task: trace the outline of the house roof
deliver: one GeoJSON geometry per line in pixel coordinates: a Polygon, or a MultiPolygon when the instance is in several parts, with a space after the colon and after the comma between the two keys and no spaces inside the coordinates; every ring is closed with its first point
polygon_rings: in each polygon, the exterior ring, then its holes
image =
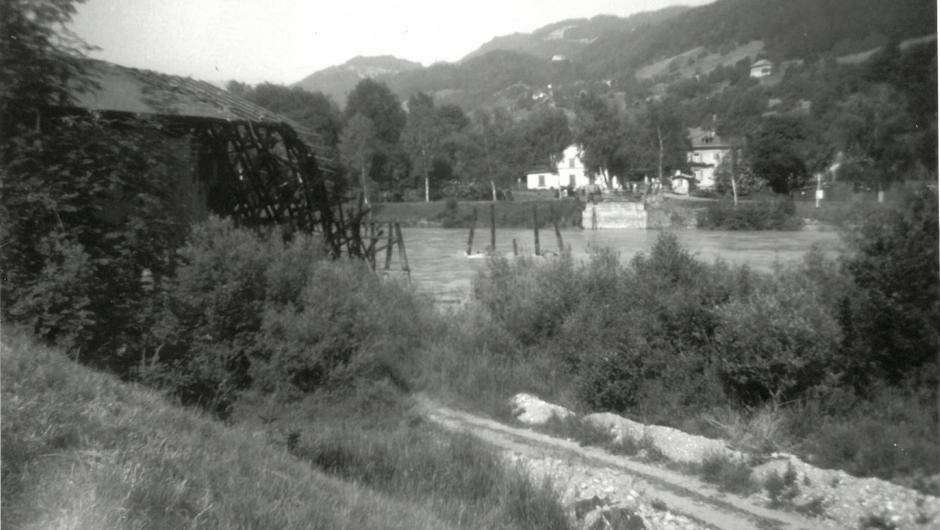
{"type": "Polygon", "coordinates": [[[150,71],[120,66],[102,61],[92,61],[87,73],[96,85],[84,91],[74,90],[71,96],[70,106],[91,111],[116,112],[199,119],[268,124],[285,124],[291,127],[299,137],[321,154],[322,142],[317,133],[285,117],[250,102],[208,82],[150,71]]]}
{"type": "Polygon", "coordinates": [[[692,150],[713,149],[728,149],[733,146],[730,139],[721,138],[711,130],[700,128],[691,128],[688,130],[692,148],[692,150]]]}
{"type": "Polygon", "coordinates": [[[772,63],[768,60],[766,59],[762,59],[757,61],[751,65],[751,69],[758,68],[768,67],[772,67],[772,63]]]}

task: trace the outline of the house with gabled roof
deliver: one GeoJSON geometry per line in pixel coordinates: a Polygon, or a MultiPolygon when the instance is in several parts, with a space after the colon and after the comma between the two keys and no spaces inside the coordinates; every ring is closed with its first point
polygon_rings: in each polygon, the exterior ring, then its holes
{"type": "Polygon", "coordinates": [[[562,154],[561,159],[554,168],[546,167],[534,168],[526,173],[526,188],[532,190],[543,190],[568,188],[579,189],[594,185],[598,185],[602,190],[607,187],[605,178],[601,175],[591,175],[583,163],[583,150],[578,144],[572,144],[567,147],[562,154]]]}
{"type": "Polygon", "coordinates": [[[769,60],[765,59],[760,59],[751,65],[750,70],[750,77],[757,78],[765,77],[771,75],[773,70],[773,65],[769,60]]]}
{"type": "Polygon", "coordinates": [[[732,150],[735,146],[734,139],[720,137],[712,130],[701,128],[689,128],[689,134],[691,149],[687,154],[687,161],[690,166],[697,188],[709,188],[715,185],[715,170],[721,162],[731,156],[732,150]]]}

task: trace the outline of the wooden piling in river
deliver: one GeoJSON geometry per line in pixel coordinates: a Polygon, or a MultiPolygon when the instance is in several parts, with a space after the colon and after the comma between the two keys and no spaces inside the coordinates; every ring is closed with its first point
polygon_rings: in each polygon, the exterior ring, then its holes
{"type": "Polygon", "coordinates": [[[559,253],[564,252],[564,247],[557,217],[555,210],[553,205],[550,205],[551,220],[553,225],[559,249],[559,253]]]}
{"type": "Polygon", "coordinates": [[[390,270],[393,248],[394,236],[393,223],[389,221],[388,226],[388,234],[386,250],[385,266],[384,269],[386,271],[390,270]]]}
{"type": "Polygon", "coordinates": [[[518,255],[518,249],[516,240],[515,238],[512,240],[513,244],[513,253],[516,258],[518,255]]]}
{"type": "Polygon", "coordinates": [[[477,210],[474,206],[472,210],[473,212],[473,219],[470,230],[469,235],[467,252],[467,256],[470,256],[472,252],[472,247],[474,235],[475,227],[477,223],[477,210]]]}
{"type": "Polygon", "coordinates": [[[407,273],[410,283],[412,280],[404,242],[399,222],[394,223],[395,229],[395,235],[398,244],[399,258],[402,263],[403,270],[407,273]]]}

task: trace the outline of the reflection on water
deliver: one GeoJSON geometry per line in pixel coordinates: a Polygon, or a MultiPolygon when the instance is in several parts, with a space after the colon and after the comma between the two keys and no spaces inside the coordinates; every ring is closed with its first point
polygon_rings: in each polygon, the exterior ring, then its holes
{"type": "MultiPolygon", "coordinates": [[[[829,255],[835,255],[842,245],[836,232],[807,231],[793,232],[747,232],[678,230],[673,232],[681,245],[702,260],[710,263],[719,258],[731,264],[747,264],[758,270],[771,270],[775,262],[786,263],[798,260],[816,243],[829,255]]],[[[471,282],[477,270],[484,266],[486,260],[479,257],[467,258],[466,253],[469,230],[464,229],[402,228],[413,280],[418,290],[430,294],[438,301],[451,302],[465,299],[469,296],[471,282]]],[[[653,230],[605,230],[595,231],[571,229],[561,232],[564,245],[571,248],[575,260],[587,260],[591,248],[611,248],[620,253],[621,261],[625,263],[638,253],[648,253],[661,231],[653,230]]],[[[497,231],[496,251],[512,256],[514,238],[521,253],[534,253],[534,235],[531,229],[501,229],[497,231]]],[[[553,230],[540,230],[540,248],[544,251],[559,251],[553,230]]],[[[490,232],[485,229],[476,231],[474,239],[474,252],[480,251],[490,244],[490,232]]],[[[392,268],[398,267],[396,258],[392,268]]]]}

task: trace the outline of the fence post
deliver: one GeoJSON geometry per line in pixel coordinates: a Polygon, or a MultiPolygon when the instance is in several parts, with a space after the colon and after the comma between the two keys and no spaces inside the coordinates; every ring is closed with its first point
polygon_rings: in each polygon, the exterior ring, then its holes
{"type": "Polygon", "coordinates": [[[467,256],[470,256],[472,252],[472,247],[474,236],[475,227],[477,223],[477,210],[474,206],[472,210],[473,212],[473,218],[469,234],[467,252],[467,256]]]}
{"type": "Polygon", "coordinates": [[[495,207],[495,203],[491,203],[490,208],[491,235],[491,244],[490,249],[493,254],[496,250],[496,222],[495,207]]]}
{"type": "Polygon", "coordinates": [[[535,251],[535,255],[540,255],[539,230],[537,204],[533,204],[533,217],[534,235],[535,251]]]}

